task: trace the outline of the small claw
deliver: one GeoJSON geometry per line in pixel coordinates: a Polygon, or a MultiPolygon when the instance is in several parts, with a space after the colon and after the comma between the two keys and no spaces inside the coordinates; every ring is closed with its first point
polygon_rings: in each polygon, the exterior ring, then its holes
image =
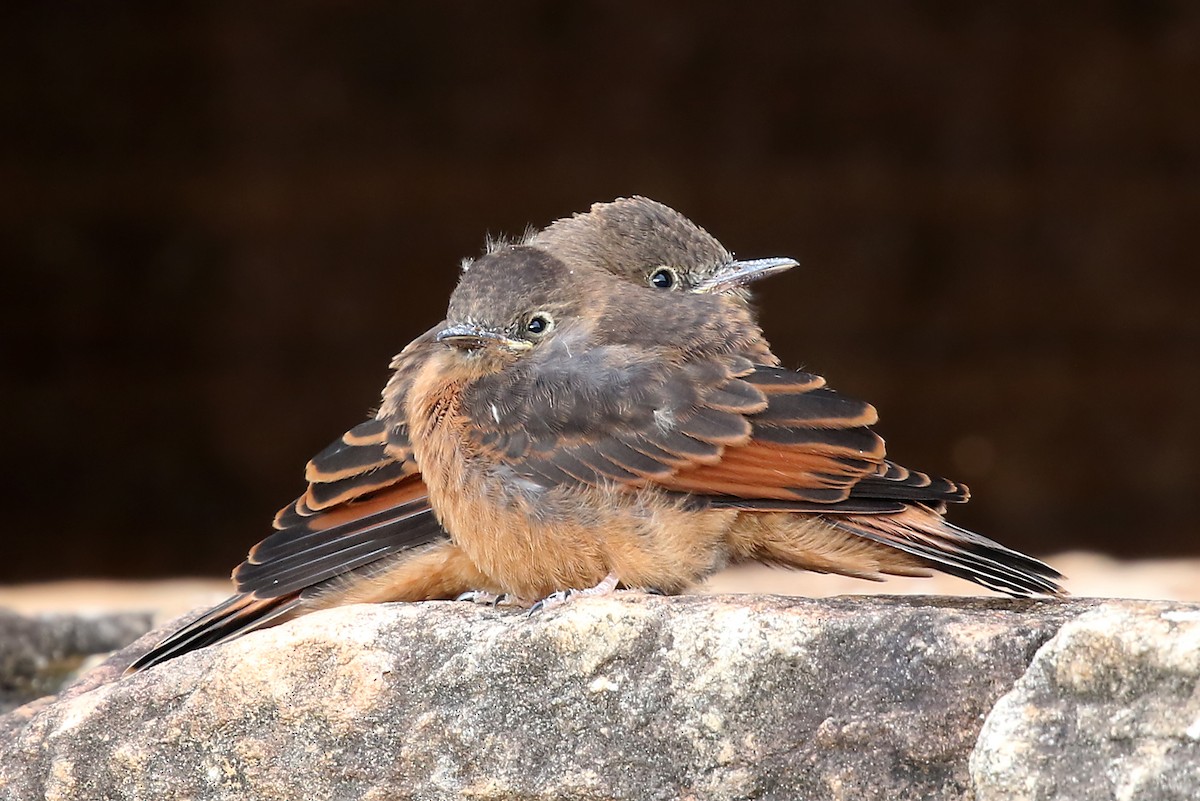
{"type": "Polygon", "coordinates": [[[570,589],[558,591],[538,601],[531,606],[526,617],[531,617],[535,614],[555,607],[563,604],[579,591],[570,589]]]}
{"type": "Polygon", "coordinates": [[[563,604],[576,595],[588,596],[610,595],[616,588],[620,580],[614,573],[610,573],[595,586],[584,589],[568,589],[557,591],[535,603],[530,607],[528,615],[532,616],[534,614],[563,604]]]}
{"type": "Polygon", "coordinates": [[[489,605],[495,608],[501,604],[509,602],[509,596],[506,594],[499,594],[476,590],[465,592],[456,597],[455,601],[467,601],[481,605],[489,605]]]}

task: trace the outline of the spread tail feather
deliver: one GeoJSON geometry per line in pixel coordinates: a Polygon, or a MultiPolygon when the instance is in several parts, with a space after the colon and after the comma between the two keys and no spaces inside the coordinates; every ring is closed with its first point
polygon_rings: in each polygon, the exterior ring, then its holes
{"type": "Polygon", "coordinates": [[[164,639],[130,665],[126,671],[126,675],[143,670],[181,655],[207,646],[227,641],[250,631],[269,625],[293,610],[301,601],[298,595],[261,599],[249,594],[238,594],[231,597],[164,639]]]}
{"type": "Polygon", "coordinates": [[[836,527],[869,540],[886,545],[913,556],[939,571],[962,578],[996,591],[1017,597],[1040,596],[1063,596],[1067,593],[1058,582],[1064,576],[1045,563],[948,522],[933,510],[917,505],[897,514],[861,515],[826,518],[836,527]]]}

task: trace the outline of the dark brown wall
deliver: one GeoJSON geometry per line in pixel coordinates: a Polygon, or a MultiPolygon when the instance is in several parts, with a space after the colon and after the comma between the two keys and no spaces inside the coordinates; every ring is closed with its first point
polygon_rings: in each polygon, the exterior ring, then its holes
{"type": "Polygon", "coordinates": [[[0,23],[0,246],[5,288],[2,298],[5,510],[0,578],[225,572],[261,534],[273,511],[300,489],[302,463],[374,404],[390,355],[440,317],[461,256],[477,253],[486,232],[515,232],[621,194],[644,193],[681,208],[743,256],[793,254],[806,266],[763,287],[764,325],[786,362],[823,372],[842,391],[876,401],[893,454],[910,465],[967,479],[977,496],[955,519],[1026,550],[1089,547],[1130,555],[1200,553],[1194,511],[1199,488],[1200,324],[1196,251],[1200,238],[1200,3],[1137,2],[1054,3],[687,3],[673,7],[635,2],[395,3],[7,4],[0,23]]]}

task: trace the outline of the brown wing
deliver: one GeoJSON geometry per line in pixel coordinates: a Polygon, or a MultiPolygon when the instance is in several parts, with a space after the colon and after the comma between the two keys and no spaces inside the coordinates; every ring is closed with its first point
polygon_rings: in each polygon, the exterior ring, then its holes
{"type": "Polygon", "coordinates": [[[439,323],[409,343],[391,362],[392,374],[383,392],[383,401],[376,416],[350,430],[312,459],[305,468],[309,486],[303,495],[276,515],[275,528],[285,529],[316,513],[360,498],[398,483],[419,473],[404,422],[407,392],[431,350],[437,347],[436,335],[445,325],[439,323]]]}
{"type": "Polygon", "coordinates": [[[435,335],[445,324],[439,324],[412,341],[391,362],[392,374],[383,394],[383,402],[377,415],[348,431],[310,460],[306,467],[307,490],[295,502],[277,512],[274,525],[278,529],[285,529],[316,513],[360,498],[398,483],[419,473],[404,421],[404,409],[409,387],[425,361],[431,347],[436,347],[435,335]]]}
{"type": "Polygon", "coordinates": [[[280,510],[276,515],[274,524],[277,529],[284,529],[318,513],[355,500],[419,474],[405,424],[390,425],[383,420],[371,419],[348,431],[310,460],[306,467],[305,476],[310,485],[296,501],[280,510]]]}
{"type": "Polygon", "coordinates": [[[742,441],[729,444],[718,463],[689,466],[661,483],[667,488],[704,495],[829,504],[847,499],[857,481],[878,468],[884,455],[884,441],[868,427],[877,421],[877,413],[870,404],[844,397],[824,386],[824,380],[818,376],[759,366],[741,381],[765,396],[765,407],[747,416],[749,435],[742,441]]]}
{"type": "Polygon", "coordinates": [[[417,474],[384,489],[320,513],[272,534],[252,548],[246,560],[233,571],[233,579],[239,592],[251,592],[261,598],[281,596],[320,583],[388,556],[447,537],[431,510],[424,483],[417,474]]]}
{"type": "Polygon", "coordinates": [[[409,344],[392,362],[393,374],[385,391],[379,415],[356,426],[311,459],[306,468],[307,490],[292,504],[281,509],[274,520],[276,531],[253,548],[246,561],[233,572],[239,591],[255,593],[259,597],[275,597],[315,585],[388,556],[448,536],[438,524],[429,505],[403,417],[404,402],[413,377],[422,366],[438,325],[409,344]]]}
{"type": "Polygon", "coordinates": [[[426,489],[413,460],[403,429],[386,430],[380,421],[367,421],[344,435],[310,462],[307,473],[311,485],[304,495],[275,516],[277,530],[252,548],[246,560],[232,572],[237,593],[160,642],[128,668],[132,672],[272,624],[304,610],[306,600],[317,597],[350,574],[373,571],[392,562],[398,555],[430,543],[449,540],[429,506],[426,489]]]}
{"type": "Polygon", "coordinates": [[[495,382],[478,382],[467,400],[478,445],[527,478],[547,486],[573,482],[591,484],[610,482],[636,487],[652,485],[698,496],[828,504],[847,499],[859,478],[877,473],[883,461],[884,442],[867,427],[877,419],[873,407],[830,391],[819,376],[753,364],[742,357],[729,355],[677,364],[662,360],[630,364],[608,348],[597,348],[566,359],[549,359],[527,371],[516,371],[495,382]]]}
{"type": "Polygon", "coordinates": [[[302,496],[275,516],[277,530],[252,548],[246,560],[232,573],[237,589],[263,598],[276,597],[311,586],[395,553],[448,536],[434,518],[405,427],[374,419],[356,426],[312,459],[305,470],[310,485],[302,496]]]}
{"type": "Polygon", "coordinates": [[[354,427],[312,459],[305,469],[309,487],[295,502],[278,511],[273,524],[277,530],[252,548],[246,560],[233,571],[237,594],[164,640],[130,667],[133,671],[278,621],[297,611],[305,600],[325,592],[331,582],[352,573],[370,573],[391,563],[394,557],[426,544],[449,539],[431,510],[404,425],[391,425],[387,419],[401,419],[405,393],[415,371],[423,362],[424,351],[437,327],[407,347],[392,363],[394,371],[379,416],[354,427]]]}

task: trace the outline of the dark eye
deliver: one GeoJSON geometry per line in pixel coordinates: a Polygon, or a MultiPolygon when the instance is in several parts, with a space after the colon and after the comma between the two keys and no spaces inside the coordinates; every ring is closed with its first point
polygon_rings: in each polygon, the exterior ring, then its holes
{"type": "Polygon", "coordinates": [[[545,314],[540,313],[532,316],[526,324],[526,331],[531,334],[536,335],[540,335],[545,333],[551,328],[552,322],[551,318],[545,314]]]}
{"type": "Polygon", "coordinates": [[[662,267],[652,273],[649,280],[652,286],[661,289],[670,289],[676,285],[678,280],[675,271],[667,267],[662,267]]]}

